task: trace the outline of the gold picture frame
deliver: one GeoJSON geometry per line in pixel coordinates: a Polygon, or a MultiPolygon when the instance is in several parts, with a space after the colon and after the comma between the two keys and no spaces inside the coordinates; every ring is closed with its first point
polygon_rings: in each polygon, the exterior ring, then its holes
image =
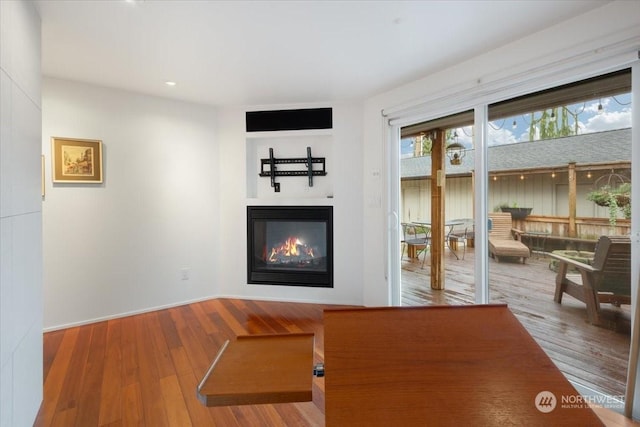
{"type": "Polygon", "coordinates": [[[103,178],[102,155],[102,141],[98,140],[52,137],[52,179],[54,183],[102,183],[103,178]]]}

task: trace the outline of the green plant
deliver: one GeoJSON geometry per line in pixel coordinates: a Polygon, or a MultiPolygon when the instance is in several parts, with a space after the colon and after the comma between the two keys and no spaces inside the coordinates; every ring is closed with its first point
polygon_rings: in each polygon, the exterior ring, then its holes
{"type": "Polygon", "coordinates": [[[614,189],[610,185],[605,185],[587,194],[587,199],[595,203],[600,206],[608,207],[609,213],[609,222],[611,226],[615,226],[617,221],[618,210],[621,210],[625,218],[630,218],[631,210],[631,198],[630,200],[631,187],[630,183],[624,183],[614,189]]]}
{"type": "Polygon", "coordinates": [[[507,202],[503,202],[498,206],[498,210],[501,208],[517,208],[519,207],[517,201],[516,203],[515,201],[511,203],[511,205],[507,202]]]}

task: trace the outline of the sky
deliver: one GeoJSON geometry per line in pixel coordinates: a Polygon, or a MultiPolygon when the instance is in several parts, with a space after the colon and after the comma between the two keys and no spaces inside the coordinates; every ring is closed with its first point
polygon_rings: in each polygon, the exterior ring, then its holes
{"type": "MultiPolygon", "coordinates": [[[[631,127],[631,93],[573,104],[566,107],[571,114],[569,124],[573,126],[574,122],[571,116],[577,117],[578,122],[579,134],[584,134],[631,127]],[[602,110],[598,113],[598,106],[601,102],[602,110]]],[[[510,144],[529,141],[529,133],[530,113],[497,120],[490,122],[488,128],[489,146],[510,144]]],[[[458,141],[468,148],[472,148],[472,126],[467,126],[456,130],[458,141]]],[[[401,154],[404,158],[412,155],[411,139],[402,139],[401,144],[401,154]]],[[[541,116],[541,112],[536,112],[533,119],[537,119],[541,116]]]]}

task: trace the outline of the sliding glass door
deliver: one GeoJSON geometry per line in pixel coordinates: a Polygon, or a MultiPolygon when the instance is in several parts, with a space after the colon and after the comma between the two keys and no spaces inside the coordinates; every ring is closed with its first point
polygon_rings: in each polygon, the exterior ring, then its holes
{"type": "MultiPolygon", "coordinates": [[[[494,227],[489,234],[489,303],[506,303],[532,335],[565,374],[586,393],[593,391],[616,397],[621,401],[625,391],[631,323],[631,215],[630,207],[632,130],[631,71],[627,69],[488,105],[488,177],[487,200],[494,227]],[[601,257],[613,257],[615,249],[616,257],[615,275],[603,276],[598,299],[590,298],[579,274],[597,265],[601,257]],[[619,242],[608,252],[604,252],[604,242],[619,242]],[[589,265],[582,270],[573,261],[589,265]],[[616,281],[616,288],[609,288],[609,281],[616,281]]],[[[615,267],[606,263],[600,267],[605,272],[615,267]]]]}
{"type": "Polygon", "coordinates": [[[474,302],[474,262],[475,232],[473,182],[474,160],[473,139],[473,110],[401,128],[400,151],[400,210],[398,227],[401,233],[401,304],[406,305],[445,304],[468,304],[474,302]]]}
{"type": "MultiPolygon", "coordinates": [[[[397,297],[393,303],[406,305],[433,304],[506,303],[561,370],[583,393],[609,396],[615,409],[621,409],[627,381],[627,366],[631,323],[636,304],[632,295],[631,276],[637,281],[639,262],[629,252],[626,294],[594,308],[564,290],[556,290],[556,281],[563,268],[553,255],[568,256],[586,264],[593,263],[602,237],[615,236],[614,240],[627,239],[629,247],[637,244],[638,208],[625,203],[640,178],[632,173],[632,163],[637,162],[640,149],[633,146],[632,124],[638,115],[634,110],[630,68],[494,103],[478,103],[474,110],[396,127],[391,139],[398,160],[391,189],[397,188],[397,238],[389,242],[400,247],[400,254],[389,263],[401,282],[391,281],[397,297]],[[451,222],[470,218],[472,224],[456,246],[448,238],[451,222]],[[434,141],[442,149],[437,154],[441,167],[434,167],[433,154],[434,141]],[[504,229],[505,216],[508,242],[498,240],[497,234],[504,229]],[[423,247],[414,240],[427,236],[430,231],[431,237],[423,247]],[[598,199],[605,190],[609,190],[608,205],[598,199]],[[599,321],[594,323],[592,309],[598,309],[599,321]],[[460,151],[446,149],[458,142],[460,151]],[[437,279],[443,273],[441,285],[432,286],[437,279]],[[436,261],[445,263],[434,267],[434,244],[436,261]],[[432,227],[435,222],[438,229],[434,237],[432,227]]],[[[578,279],[579,269],[566,271],[569,278],[578,279]]]]}

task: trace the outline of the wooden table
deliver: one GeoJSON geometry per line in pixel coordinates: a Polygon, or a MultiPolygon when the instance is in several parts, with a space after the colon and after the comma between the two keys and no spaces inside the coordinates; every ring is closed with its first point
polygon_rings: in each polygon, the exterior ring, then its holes
{"type": "Polygon", "coordinates": [[[561,399],[576,399],[578,393],[504,304],[479,306],[463,306],[327,310],[324,314],[325,406],[326,426],[426,426],[557,425],[599,426],[603,424],[591,409],[585,406],[569,409],[561,399]],[[547,413],[539,411],[537,402],[543,410],[555,401],[555,409],[547,413]]]}
{"type": "Polygon", "coordinates": [[[200,384],[197,391],[199,400],[206,406],[215,406],[312,401],[314,333],[300,333],[296,334],[257,335],[239,336],[236,341],[227,341],[220,350],[200,384]]]}

